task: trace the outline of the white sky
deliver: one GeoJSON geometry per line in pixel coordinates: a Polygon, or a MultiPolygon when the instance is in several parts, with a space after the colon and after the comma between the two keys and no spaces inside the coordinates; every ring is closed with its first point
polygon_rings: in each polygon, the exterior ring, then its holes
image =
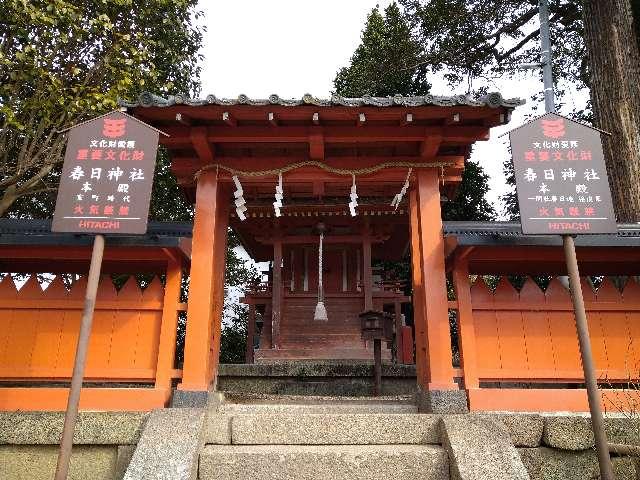
{"type": "MultiPolygon", "coordinates": [[[[391,2],[387,0],[272,0],[268,1],[252,0],[200,0],[200,7],[205,13],[204,23],[209,31],[205,32],[203,53],[205,57],[202,75],[202,95],[214,94],[219,97],[236,97],[242,93],[252,97],[265,98],[274,93],[287,98],[300,97],[307,92],[317,97],[329,97],[335,75],[340,67],[348,65],[350,57],[360,41],[360,35],[368,13],[378,4],[383,8],[391,2]]],[[[525,116],[531,113],[530,94],[543,89],[535,73],[526,73],[519,79],[502,79],[491,89],[500,91],[505,97],[523,97],[530,103],[516,110],[508,127],[491,129],[491,141],[477,143],[471,159],[479,162],[491,177],[489,199],[500,212],[498,198],[505,191],[506,185],[502,171],[502,164],[507,155],[508,136],[497,138],[500,134],[523,123],[525,116]]],[[[461,88],[454,92],[438,78],[430,78],[433,95],[448,95],[465,92],[461,88]]]]}

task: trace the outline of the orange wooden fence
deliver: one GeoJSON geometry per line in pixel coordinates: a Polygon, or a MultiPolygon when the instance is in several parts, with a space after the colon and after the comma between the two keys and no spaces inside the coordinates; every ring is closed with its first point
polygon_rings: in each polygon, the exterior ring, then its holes
{"type": "MultiPolygon", "coordinates": [[[[506,278],[502,278],[493,292],[480,277],[469,289],[469,278],[464,271],[453,272],[457,295],[462,367],[471,410],[547,410],[588,411],[584,390],[577,385],[584,382],[570,293],[557,279],[553,279],[546,290],[542,291],[531,278],[527,279],[521,290],[517,291],[506,278]]],[[[628,402],[639,401],[634,391],[623,391],[617,388],[640,379],[640,285],[631,278],[621,293],[609,279],[605,279],[595,293],[588,281],[583,280],[583,289],[587,311],[594,359],[600,381],[605,387],[605,407],[614,410],[629,408],[628,402]]]]}
{"type": "MultiPolygon", "coordinates": [[[[176,262],[169,262],[165,289],[157,276],[144,291],[140,289],[134,278],[130,278],[118,292],[109,277],[105,276],[100,281],[84,380],[102,388],[86,388],[81,398],[81,409],[146,410],[164,406],[170,396],[171,380],[180,374],[174,368],[175,345],[181,272],[181,266],[176,262]],[[135,388],[108,387],[110,383],[135,384],[135,388]]],[[[70,381],[86,287],[86,277],[76,281],[68,292],[59,276],[43,291],[34,275],[18,290],[10,277],[6,276],[0,285],[0,410],[60,410],[66,407],[67,388],[61,388],[55,383],[70,381]],[[30,388],[37,382],[46,386],[42,388],[30,388]]]]}

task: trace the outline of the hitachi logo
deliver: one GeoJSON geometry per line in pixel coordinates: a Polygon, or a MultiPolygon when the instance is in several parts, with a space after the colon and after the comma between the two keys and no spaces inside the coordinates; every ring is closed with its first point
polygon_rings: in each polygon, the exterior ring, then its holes
{"type": "Polygon", "coordinates": [[[78,224],[79,228],[93,229],[112,230],[116,230],[120,228],[120,221],[104,221],[84,220],[80,220],[78,224]]]}

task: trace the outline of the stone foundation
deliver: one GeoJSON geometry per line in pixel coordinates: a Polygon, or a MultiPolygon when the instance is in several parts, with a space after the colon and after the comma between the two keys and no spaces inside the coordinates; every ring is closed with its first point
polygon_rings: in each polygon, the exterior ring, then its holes
{"type": "MultiPolygon", "coordinates": [[[[76,426],[70,467],[69,480],[122,480],[145,423],[148,414],[136,412],[80,412],[76,426]]],[[[52,480],[55,471],[64,417],[64,412],[0,412],[0,478],[15,480],[52,480]]]]}
{"type": "MultiPolygon", "coordinates": [[[[525,466],[532,480],[579,480],[600,478],[597,456],[594,447],[594,440],[589,415],[565,414],[505,414],[486,414],[486,416],[500,420],[507,428],[525,466]]],[[[640,417],[616,415],[607,415],[605,422],[609,442],[640,445],[640,417]]],[[[626,457],[612,458],[616,480],[640,480],[640,462],[636,459],[626,457]]]]}
{"type": "Polygon", "coordinates": [[[426,391],[418,390],[415,395],[417,407],[420,412],[429,413],[456,414],[467,413],[468,409],[466,392],[463,390],[434,390],[426,391]]]}
{"type": "MultiPolygon", "coordinates": [[[[358,362],[313,362],[282,362],[267,364],[230,364],[220,365],[219,370],[217,387],[219,391],[237,393],[293,395],[354,396],[371,396],[373,391],[373,364],[358,362]]],[[[413,395],[416,391],[416,373],[414,365],[403,365],[383,364],[382,395],[413,395]]]]}

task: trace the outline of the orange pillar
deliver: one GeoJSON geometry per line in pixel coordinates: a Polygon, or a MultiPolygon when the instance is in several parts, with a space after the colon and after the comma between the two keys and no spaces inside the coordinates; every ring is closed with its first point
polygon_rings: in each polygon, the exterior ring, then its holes
{"type": "Polygon", "coordinates": [[[436,169],[419,169],[417,175],[417,192],[414,209],[417,216],[419,236],[414,240],[415,227],[412,232],[412,258],[419,258],[418,263],[413,260],[420,272],[418,287],[421,291],[416,300],[420,303],[416,325],[416,343],[421,348],[417,348],[416,363],[423,364],[422,376],[418,378],[419,386],[424,390],[457,390],[458,386],[454,383],[450,334],[444,253],[444,243],[442,227],[438,173],[436,169]]]}
{"type": "Polygon", "coordinates": [[[182,276],[182,266],[180,260],[175,258],[170,258],[167,264],[165,288],[164,293],[163,310],[156,371],[156,388],[163,388],[170,389],[174,364],[176,344],[176,335],[178,315],[178,307],[182,276]]]}
{"type": "Polygon", "coordinates": [[[424,389],[428,388],[427,361],[426,344],[424,340],[426,339],[426,324],[424,317],[423,306],[424,302],[422,299],[424,287],[422,277],[421,257],[420,248],[420,228],[417,190],[411,190],[409,196],[410,234],[412,285],[414,328],[416,357],[415,361],[416,363],[417,383],[424,389]]]}
{"type": "Polygon", "coordinates": [[[470,282],[468,268],[468,261],[463,258],[457,258],[454,263],[454,266],[452,274],[454,287],[458,306],[458,324],[459,348],[464,379],[464,384],[466,389],[479,388],[479,382],[477,370],[477,358],[473,317],[470,289],[470,282]]]}
{"type": "Polygon", "coordinates": [[[212,316],[213,326],[212,331],[213,335],[210,362],[210,368],[209,372],[215,388],[217,381],[217,377],[221,344],[221,330],[224,305],[224,286],[229,218],[230,201],[231,191],[228,185],[219,185],[218,190],[216,230],[216,234],[214,248],[215,270],[213,308],[212,316]]]}
{"type": "Polygon", "coordinates": [[[195,215],[192,242],[192,249],[189,294],[182,383],[177,387],[181,390],[196,391],[208,391],[213,376],[211,361],[212,355],[214,326],[213,321],[217,303],[222,293],[215,288],[220,284],[219,277],[224,275],[224,269],[220,270],[220,263],[216,254],[218,249],[220,226],[220,211],[224,203],[228,204],[229,199],[222,196],[220,185],[215,171],[203,171],[198,178],[196,194],[195,215]]]}

